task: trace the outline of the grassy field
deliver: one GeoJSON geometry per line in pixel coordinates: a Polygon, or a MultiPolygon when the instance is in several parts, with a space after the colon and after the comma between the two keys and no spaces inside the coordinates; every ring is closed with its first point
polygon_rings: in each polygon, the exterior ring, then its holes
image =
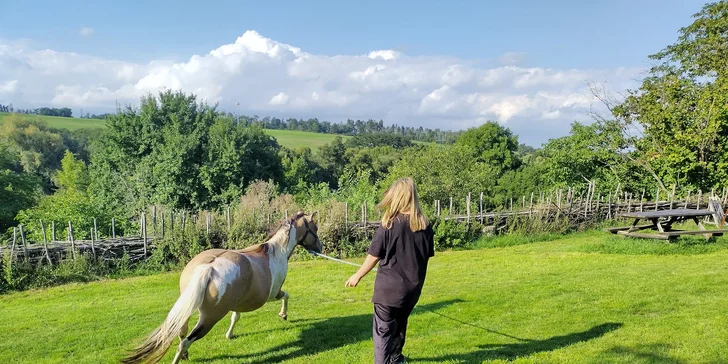
{"type": "MultiPolygon", "coordinates": [[[[278,140],[279,144],[289,148],[294,149],[307,146],[314,150],[323,145],[329,143],[335,139],[337,135],[285,130],[272,130],[266,129],[265,132],[278,140]]],[[[88,128],[101,128],[105,127],[105,120],[97,119],[88,119],[70,118],[46,116],[28,115],[21,115],[21,117],[29,119],[40,119],[45,121],[52,127],[72,130],[88,128]]],[[[0,126],[10,114],[6,113],[0,113],[0,126]]],[[[348,136],[342,136],[343,141],[351,137],[348,136]]]]}
{"type": "MultiPolygon", "coordinates": [[[[411,318],[405,352],[413,363],[506,363],[715,363],[727,361],[728,313],[728,240],[708,244],[694,239],[682,244],[626,239],[593,231],[544,242],[528,243],[528,239],[484,240],[479,250],[438,253],[431,263],[423,296],[411,318]]],[[[0,362],[27,363],[113,363],[161,322],[177,296],[178,272],[146,277],[72,285],[0,296],[0,362]]],[[[366,276],[358,288],[346,289],[343,283],[356,268],[327,261],[293,262],[285,288],[291,295],[288,323],[277,318],[280,303],[270,303],[259,311],[245,314],[236,328],[237,339],[228,340],[223,337],[229,321],[220,322],[209,335],[190,347],[191,363],[363,363],[372,361],[371,323],[373,275],[366,276]]],[[[171,361],[171,351],[162,362],[171,361]]]]}
{"type": "MultiPolygon", "coordinates": [[[[101,128],[105,127],[105,120],[97,119],[90,119],[72,118],[48,116],[30,115],[20,114],[21,118],[35,120],[42,120],[48,123],[49,126],[55,128],[72,130],[81,129],[86,129],[101,128]]],[[[4,120],[11,114],[7,113],[0,113],[0,124],[4,123],[4,120]]]]}

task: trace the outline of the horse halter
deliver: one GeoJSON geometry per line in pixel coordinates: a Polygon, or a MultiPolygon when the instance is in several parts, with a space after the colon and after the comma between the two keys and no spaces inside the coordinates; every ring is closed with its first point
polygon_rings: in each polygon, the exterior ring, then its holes
{"type": "MultiPolygon", "coordinates": [[[[304,242],[307,237],[309,233],[314,236],[318,242],[319,238],[315,232],[311,230],[307,220],[304,218],[304,225],[306,230],[303,236],[297,242],[298,245],[303,245],[302,243],[304,242]]],[[[299,219],[304,217],[304,216],[300,216],[299,219]]]]}

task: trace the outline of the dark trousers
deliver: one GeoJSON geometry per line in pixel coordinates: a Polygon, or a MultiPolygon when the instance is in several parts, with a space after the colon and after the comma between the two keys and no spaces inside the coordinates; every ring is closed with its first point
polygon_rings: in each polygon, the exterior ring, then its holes
{"type": "Polygon", "coordinates": [[[373,328],[373,336],[375,364],[387,364],[399,362],[402,358],[402,350],[405,343],[406,330],[408,318],[414,307],[392,307],[374,303],[373,328]]]}

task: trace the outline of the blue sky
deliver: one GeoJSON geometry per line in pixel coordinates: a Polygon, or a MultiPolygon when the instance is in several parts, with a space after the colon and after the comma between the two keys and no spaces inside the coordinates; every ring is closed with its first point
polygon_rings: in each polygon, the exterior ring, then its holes
{"type": "Polygon", "coordinates": [[[675,40],[679,28],[690,23],[690,15],[698,11],[705,2],[695,1],[618,0],[614,1],[451,1],[381,1],[351,2],[325,0],[313,2],[301,1],[128,1],[12,1],[4,5],[0,17],[0,35],[6,38],[25,38],[35,40],[43,47],[139,61],[170,57],[182,60],[193,54],[205,53],[220,44],[232,41],[246,30],[253,29],[270,38],[302,48],[312,53],[335,54],[362,54],[374,49],[396,49],[412,55],[448,55],[470,59],[487,59],[509,52],[524,52],[528,55],[526,63],[547,67],[600,67],[639,66],[645,64],[647,54],[658,50],[675,40]],[[78,37],[78,29],[83,26],[95,29],[94,37],[78,37]],[[14,14],[33,14],[31,20],[14,14]]]}
{"type": "Polygon", "coordinates": [[[618,91],[635,86],[634,78],[649,65],[647,56],[676,41],[679,28],[688,25],[704,3],[699,1],[469,1],[379,1],[357,2],[331,1],[276,1],[272,2],[230,1],[14,1],[4,4],[0,13],[0,102],[36,107],[48,104],[101,111],[111,109],[116,101],[133,102],[141,92],[158,87],[183,88],[227,107],[240,101],[241,112],[326,119],[375,118],[400,124],[463,129],[493,118],[505,123],[536,145],[545,138],[566,134],[571,120],[582,120],[587,101],[578,99],[587,79],[607,80],[618,91]],[[370,51],[391,50],[396,57],[371,56],[370,51]],[[212,57],[209,52],[227,45],[235,49],[212,57]],[[190,61],[195,54],[203,58],[199,63],[190,61]],[[272,50],[277,45],[286,52],[272,50]]]}

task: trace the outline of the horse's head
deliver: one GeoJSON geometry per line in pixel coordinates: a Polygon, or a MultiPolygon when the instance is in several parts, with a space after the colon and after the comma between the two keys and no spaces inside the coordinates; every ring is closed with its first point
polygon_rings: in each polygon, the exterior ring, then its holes
{"type": "Polygon", "coordinates": [[[295,216],[293,216],[290,222],[292,227],[296,229],[296,236],[297,244],[300,245],[306,249],[319,253],[322,251],[322,244],[317,235],[318,229],[316,221],[317,212],[315,212],[308,217],[303,212],[299,211],[295,216]]]}

